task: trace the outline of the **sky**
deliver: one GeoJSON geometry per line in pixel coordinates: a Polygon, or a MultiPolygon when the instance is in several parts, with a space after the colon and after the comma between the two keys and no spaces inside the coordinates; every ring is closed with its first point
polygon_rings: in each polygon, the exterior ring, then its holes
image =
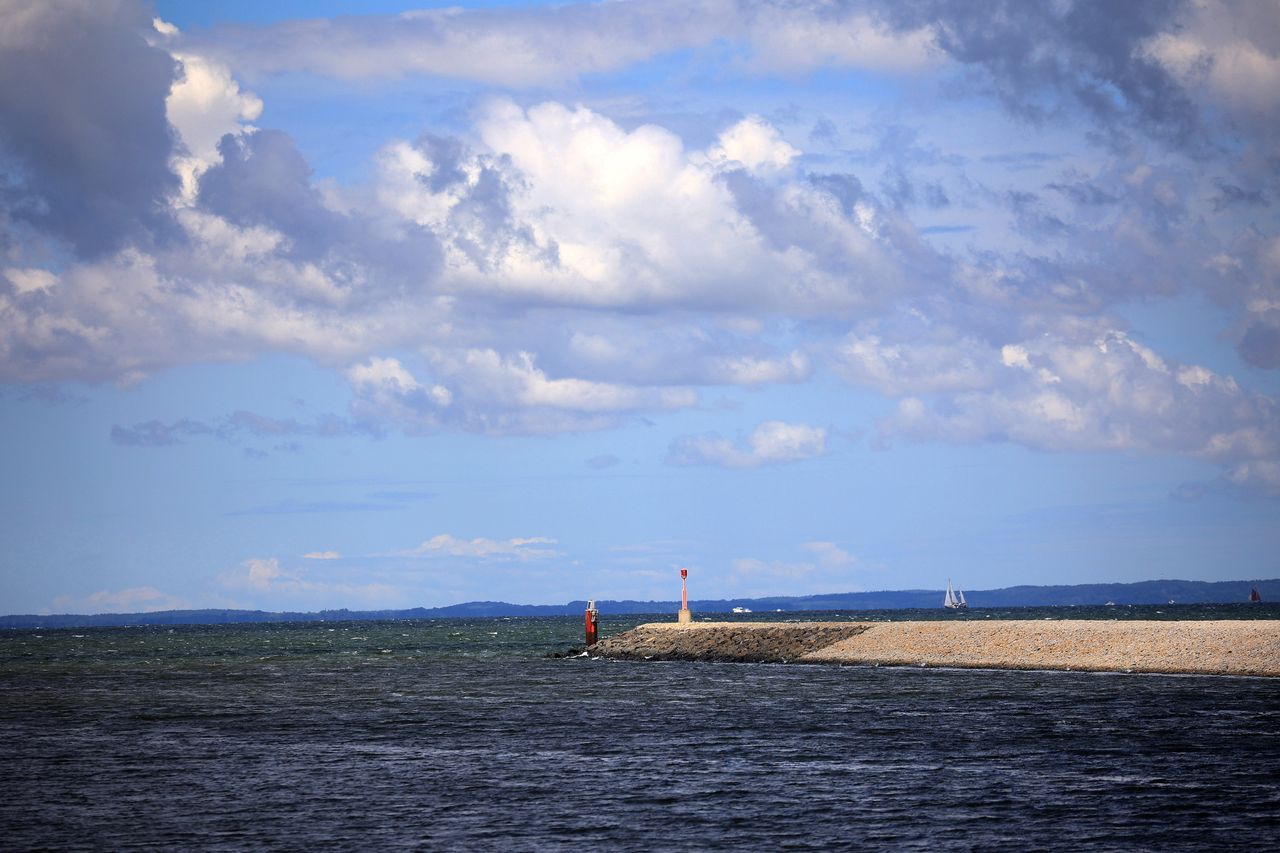
{"type": "Polygon", "coordinates": [[[1276,577],[1280,572],[1280,9],[1277,0],[992,1],[666,0],[561,3],[0,1],[0,612],[128,612],[180,608],[402,608],[484,600],[550,604],[589,598],[676,599],[685,565],[693,598],[1014,585],[1276,577]]]}

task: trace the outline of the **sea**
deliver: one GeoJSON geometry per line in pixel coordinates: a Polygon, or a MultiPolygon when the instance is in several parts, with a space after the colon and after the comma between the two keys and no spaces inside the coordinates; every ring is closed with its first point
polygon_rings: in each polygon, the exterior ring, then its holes
{"type": "MultiPolygon", "coordinates": [[[[547,657],[582,643],[581,618],[555,617],[0,631],[0,849],[789,850],[1280,850],[1280,679],[1055,672],[681,662],[629,662],[547,657]]],[[[947,618],[1278,618],[1280,610],[1270,605],[973,610],[947,618]]],[[[745,614],[722,619],[843,620],[938,618],[938,611],[745,614]]],[[[616,617],[602,615],[603,636],[671,615],[616,617]]]]}

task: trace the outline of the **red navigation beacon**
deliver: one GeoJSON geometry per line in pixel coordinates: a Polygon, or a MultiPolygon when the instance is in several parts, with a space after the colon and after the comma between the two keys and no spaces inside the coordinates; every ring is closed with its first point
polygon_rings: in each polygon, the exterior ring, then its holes
{"type": "Polygon", "coordinates": [[[597,643],[598,621],[598,612],[594,600],[589,600],[584,616],[585,618],[585,640],[588,647],[595,645],[597,643]]]}
{"type": "Polygon", "coordinates": [[[687,588],[687,580],[688,572],[687,568],[681,568],[680,572],[682,580],[682,587],[681,608],[678,615],[678,623],[683,624],[691,623],[692,620],[691,613],[688,607],[687,588]]]}

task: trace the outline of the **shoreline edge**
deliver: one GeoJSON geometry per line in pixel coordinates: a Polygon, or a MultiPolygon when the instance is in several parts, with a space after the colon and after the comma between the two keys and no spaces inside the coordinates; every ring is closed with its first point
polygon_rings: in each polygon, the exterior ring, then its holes
{"type": "Polygon", "coordinates": [[[803,623],[737,622],[649,623],[601,641],[589,650],[591,657],[622,660],[667,660],[796,663],[883,666],[912,666],[1026,670],[1055,670],[1280,677],[1280,620],[1144,621],[1058,620],[995,620],[989,621],[819,622],[803,623]]]}

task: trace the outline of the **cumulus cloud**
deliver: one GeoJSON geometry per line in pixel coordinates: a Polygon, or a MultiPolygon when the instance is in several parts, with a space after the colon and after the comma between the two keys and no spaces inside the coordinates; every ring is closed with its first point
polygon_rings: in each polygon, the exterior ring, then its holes
{"type": "MultiPolygon", "coordinates": [[[[183,151],[174,155],[172,166],[182,181],[182,199],[188,203],[193,202],[198,189],[198,179],[210,167],[221,161],[218,145],[226,135],[236,135],[255,129],[247,123],[259,118],[263,109],[264,103],[251,92],[243,91],[226,66],[197,55],[176,53],[173,58],[179,62],[180,75],[174,82],[166,100],[166,117],[178,136],[183,151]]],[[[160,31],[171,37],[176,33],[160,31]]]]}
{"type": "Polygon", "coordinates": [[[589,109],[548,102],[525,109],[506,99],[490,101],[476,119],[484,150],[470,151],[431,138],[389,146],[381,156],[379,197],[402,214],[446,236],[444,286],[455,294],[478,294],[595,308],[662,307],[816,311],[851,311],[877,301],[903,284],[897,255],[914,261],[925,254],[909,229],[887,218],[869,198],[861,201],[853,218],[814,183],[792,180],[777,186],[757,180],[797,154],[758,116],[731,126],[709,151],[686,149],[678,135],[649,123],[630,130],[589,109]]]}
{"type": "Polygon", "coordinates": [[[1258,494],[1273,498],[1280,497],[1280,461],[1273,459],[1249,460],[1232,466],[1225,473],[1225,480],[1229,485],[1246,494],[1258,494]]]}
{"type": "Polygon", "coordinates": [[[357,394],[352,407],[358,418],[397,422],[411,431],[432,431],[449,428],[494,434],[530,434],[601,429],[618,425],[638,412],[681,408],[693,405],[697,398],[692,388],[647,388],[573,378],[551,378],[535,365],[532,354],[523,351],[506,357],[491,349],[429,352],[427,362],[439,382],[424,386],[395,359],[375,359],[348,369],[347,376],[357,394]]]}
{"type": "Polygon", "coordinates": [[[833,542],[827,541],[814,541],[805,543],[799,546],[804,550],[812,553],[821,566],[832,568],[851,568],[860,564],[856,557],[833,542]]]}
{"type": "Polygon", "coordinates": [[[696,436],[683,436],[672,442],[667,455],[668,464],[683,466],[707,465],[731,468],[751,468],[766,465],[796,462],[823,455],[827,452],[827,434],[826,429],[774,420],[761,423],[747,438],[744,447],[716,434],[696,436]]]}
{"type": "Polygon", "coordinates": [[[898,30],[930,27],[934,46],[950,61],[979,72],[970,84],[994,94],[1013,114],[1036,121],[1082,115],[1093,119],[1100,131],[1118,145],[1131,130],[1180,145],[1200,146],[1204,127],[1199,114],[1183,87],[1143,49],[1148,41],[1176,25],[1169,13],[1171,4],[1157,0],[1129,2],[1119,6],[1092,3],[1026,4],[1013,0],[979,7],[964,3],[924,4],[883,3],[884,15],[898,30]]]}
{"type": "Polygon", "coordinates": [[[36,268],[14,268],[4,269],[5,276],[18,295],[41,292],[48,290],[55,286],[58,280],[57,276],[47,270],[36,268]]]}
{"type": "Polygon", "coordinates": [[[190,603],[185,599],[171,595],[151,586],[143,586],[114,591],[97,591],[85,597],[60,596],[53,601],[52,606],[58,612],[72,612],[88,614],[150,612],[191,608],[190,603]]]}
{"type": "Polygon", "coordinates": [[[797,74],[824,68],[857,68],[911,75],[969,68],[972,88],[995,95],[1015,114],[1039,120],[1075,112],[1093,117],[1106,134],[1120,125],[1186,144],[1205,128],[1189,93],[1204,84],[1216,95],[1245,102],[1251,109],[1272,108],[1277,50],[1268,5],[1220,0],[1195,4],[1144,0],[1115,7],[1090,3],[1028,4],[1012,2],[979,8],[965,3],[906,3],[877,0],[849,3],[724,0],[694,5],[664,1],[644,3],[576,4],[522,10],[429,10],[392,16],[353,16],[324,21],[288,21],[262,27],[221,27],[178,42],[178,49],[203,54],[250,73],[304,71],[354,79],[421,74],[459,77],[507,86],[543,86],[579,76],[620,69],[675,51],[691,49],[719,57],[727,49],[742,71],[797,74]]]}
{"type": "Polygon", "coordinates": [[[808,587],[818,584],[850,591],[862,589],[856,580],[857,574],[867,569],[860,560],[834,542],[826,541],[815,541],[801,544],[799,550],[806,552],[808,558],[796,560],[741,557],[731,560],[729,581],[733,586],[753,588],[761,594],[775,594],[785,588],[785,584],[803,579],[808,587]]]}
{"type": "MultiPolygon", "coordinates": [[[[1226,334],[1249,365],[1280,366],[1280,248],[1274,225],[1274,27],[1248,3],[999,4],[990,11],[955,3],[610,3],[487,12],[448,10],[180,34],[129,3],[57,3],[3,7],[9,25],[0,36],[0,152],[12,165],[0,187],[0,377],[16,382],[109,381],[125,385],[176,365],[294,352],[342,372],[352,391],[350,416],[306,422],[241,413],[217,420],[145,421],[112,429],[117,444],[161,446],[193,439],[345,434],[395,425],[411,433],[546,434],[603,429],[698,405],[704,388],[805,382],[828,373],[901,401],[883,432],[956,441],[1010,440],[1041,448],[1142,450],[1203,456],[1240,482],[1265,483],[1274,457],[1275,401],[1146,350],[1108,312],[1129,300],[1200,289],[1232,313],[1226,334]],[[653,108],[480,97],[462,130],[387,141],[374,158],[369,184],[325,185],[287,132],[253,128],[264,107],[237,75],[299,69],[355,77],[439,72],[522,84],[617,68],[676,49],[703,46],[716,61],[764,74],[852,66],[925,75],[1040,126],[1087,115],[1087,126],[1055,125],[1081,153],[1050,175],[1057,154],[959,153],[909,127],[875,127],[866,150],[840,150],[832,141],[855,130],[796,109],[699,117],[693,133],[653,108]],[[966,251],[944,252],[930,238],[951,228],[974,237],[966,251]],[[1229,157],[1210,117],[1217,98],[1232,115],[1229,157]],[[923,227],[922,204],[965,220],[923,227]]],[[[742,440],[688,435],[671,444],[671,462],[751,468],[825,453],[826,431],[772,420],[742,440]]]]}
{"type": "Polygon", "coordinates": [[[65,241],[84,257],[99,257],[127,245],[165,240],[174,231],[164,203],[179,183],[167,166],[172,144],[163,104],[176,70],[170,55],[149,45],[143,36],[151,27],[143,9],[134,3],[61,0],[33,5],[16,0],[8,0],[0,5],[0,103],[0,156],[5,162],[4,192],[0,194],[0,217],[30,224],[58,240],[65,241]]]}
{"type": "MultiPolygon", "coordinates": [[[[881,425],[882,434],[961,442],[1010,441],[1045,450],[1132,450],[1197,456],[1225,466],[1228,477],[1265,482],[1268,469],[1280,453],[1280,407],[1270,398],[1244,390],[1233,380],[1200,366],[1173,363],[1117,330],[1108,330],[1091,339],[1067,339],[1049,336],[990,349],[985,366],[1004,372],[984,387],[948,389],[931,397],[907,396],[881,425]]],[[[901,392],[939,390],[927,374],[899,376],[901,392]]]]}
{"type": "Polygon", "coordinates": [[[1151,36],[1142,45],[1143,51],[1198,95],[1219,104],[1225,102],[1240,120],[1249,121],[1265,117],[1274,118],[1280,106],[1280,32],[1275,23],[1275,8],[1272,4],[1232,0],[1199,0],[1186,5],[1180,17],[1181,26],[1151,36]]]}
{"type": "Polygon", "coordinates": [[[370,215],[335,209],[311,181],[311,168],[289,135],[272,129],[247,134],[223,136],[217,147],[220,160],[200,176],[198,202],[201,208],[240,228],[267,228],[285,238],[276,247],[286,258],[315,267],[322,285],[293,295],[334,304],[344,304],[361,291],[392,289],[409,284],[420,285],[432,279],[439,262],[439,246],[432,231],[402,220],[391,227],[370,215]]]}
{"type": "Polygon", "coordinates": [[[535,337],[528,334],[529,329],[511,328],[510,335],[529,351],[536,351],[548,371],[571,371],[580,378],[648,386],[755,386],[804,382],[815,371],[812,357],[806,350],[789,345],[785,321],[689,316],[667,312],[637,315],[577,310],[561,314],[568,334],[535,337]]]}
{"type": "Polygon", "coordinates": [[[896,396],[905,393],[943,392],[986,387],[994,383],[996,370],[989,347],[975,339],[888,341],[875,334],[851,332],[832,348],[829,355],[829,365],[850,384],[874,388],[884,393],[896,396]]]}
{"type": "Polygon", "coordinates": [[[545,537],[533,537],[496,540],[480,537],[469,540],[460,539],[444,532],[426,540],[414,548],[390,552],[395,556],[436,558],[445,557],[466,558],[484,560],[506,560],[525,561],[546,559],[562,556],[560,552],[548,546],[556,545],[556,540],[545,537]]]}
{"type": "Polygon", "coordinates": [[[347,606],[354,601],[366,606],[387,606],[402,602],[402,592],[391,585],[376,582],[356,584],[341,579],[311,578],[305,573],[282,566],[279,558],[256,557],[245,560],[237,567],[218,576],[219,584],[231,592],[249,596],[256,606],[289,607],[328,607],[347,606]]]}
{"type": "MultiPolygon", "coordinates": [[[[532,350],[501,352],[487,340],[504,335],[503,321],[532,298],[565,310],[597,310],[594,325],[608,325],[597,309],[629,308],[820,313],[859,310],[886,299],[905,281],[895,257],[919,255],[908,230],[862,201],[852,219],[821,186],[805,181],[765,186],[743,171],[723,175],[703,151],[686,150],[676,135],[651,125],[628,131],[596,112],[549,103],[525,110],[503,100],[484,108],[478,119],[479,149],[434,136],[385,149],[375,195],[340,199],[320,191],[293,140],[273,129],[224,134],[196,177],[197,195],[173,214],[187,244],[167,252],[130,249],[100,260],[73,262],[61,271],[11,266],[5,273],[14,293],[1,312],[0,371],[20,380],[111,379],[126,384],[157,370],[189,361],[247,357],[270,350],[302,353],[329,364],[373,357],[374,342],[385,348],[420,348],[439,380],[428,385],[424,402],[448,408],[439,391],[449,374],[475,372],[491,390],[506,382],[519,406],[596,412],[591,418],[548,417],[528,431],[587,428],[618,422],[598,412],[688,406],[692,393],[679,387],[651,390],[569,374],[551,380],[532,350]]],[[[687,384],[749,384],[803,380],[810,370],[804,352],[777,352],[748,336],[707,335],[702,324],[686,324],[689,333],[660,369],[678,368],[687,384]]],[[[746,158],[756,165],[787,160],[791,151],[757,118],[746,126],[767,144],[746,158]]],[[[635,359],[595,346],[589,367],[605,373],[635,359]]],[[[610,331],[644,329],[644,319],[619,317],[610,331]]],[[[635,376],[635,385],[670,385],[652,372],[635,376]]],[[[472,423],[461,406],[450,413],[454,423],[472,423]]],[[[579,333],[573,346],[585,349],[593,338],[579,333]]],[[[530,346],[554,348],[545,334],[530,346]]]]}
{"type": "Polygon", "coordinates": [[[760,116],[752,115],[723,131],[718,138],[717,144],[708,151],[708,160],[722,168],[743,168],[752,173],[767,173],[785,168],[801,153],[781,139],[777,130],[760,116]]]}

